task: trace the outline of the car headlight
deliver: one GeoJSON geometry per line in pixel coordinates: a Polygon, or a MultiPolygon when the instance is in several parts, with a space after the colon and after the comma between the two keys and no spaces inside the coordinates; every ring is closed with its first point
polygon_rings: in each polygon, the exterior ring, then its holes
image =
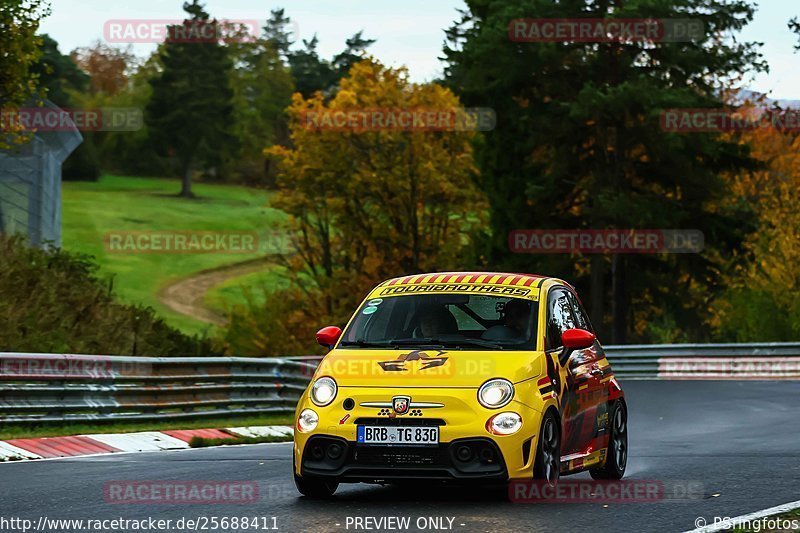
{"type": "Polygon", "coordinates": [[[310,397],[313,403],[321,407],[329,405],[334,399],[337,393],[337,384],[331,377],[323,377],[316,380],[312,386],[310,397]]]}
{"type": "Polygon", "coordinates": [[[297,425],[298,430],[302,432],[308,432],[313,430],[317,427],[319,419],[317,413],[310,409],[304,409],[300,414],[298,418],[297,425]]]}
{"type": "Polygon", "coordinates": [[[492,417],[487,421],[486,428],[490,433],[497,435],[509,435],[518,431],[522,425],[522,419],[519,414],[512,412],[503,412],[492,417]]]}
{"type": "Polygon", "coordinates": [[[514,388],[512,383],[507,380],[498,378],[490,380],[483,384],[478,391],[478,399],[481,405],[487,408],[496,409],[504,406],[510,402],[514,395],[514,388]]]}

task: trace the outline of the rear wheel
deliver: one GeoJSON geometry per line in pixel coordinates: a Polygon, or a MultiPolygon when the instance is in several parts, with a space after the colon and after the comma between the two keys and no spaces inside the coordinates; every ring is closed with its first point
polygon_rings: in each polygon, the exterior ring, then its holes
{"type": "Polygon", "coordinates": [[[610,433],[609,442],[606,455],[606,461],[603,467],[590,470],[591,476],[595,479],[621,479],[624,475],[627,463],[628,449],[627,412],[624,402],[619,401],[615,401],[612,405],[610,412],[610,433]]]}
{"type": "Polygon", "coordinates": [[[543,420],[537,446],[536,458],[534,463],[533,476],[535,480],[545,481],[548,485],[555,485],[559,479],[560,469],[560,432],[558,426],[557,420],[552,411],[548,411],[543,420]]]}

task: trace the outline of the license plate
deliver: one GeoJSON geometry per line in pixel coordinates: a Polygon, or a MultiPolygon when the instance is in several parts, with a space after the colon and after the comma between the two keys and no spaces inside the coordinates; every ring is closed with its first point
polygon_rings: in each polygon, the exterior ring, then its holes
{"type": "Polygon", "coordinates": [[[439,442],[439,427],[416,427],[412,426],[408,427],[392,426],[369,426],[359,425],[357,428],[357,444],[363,444],[386,445],[437,445],[439,442]]]}

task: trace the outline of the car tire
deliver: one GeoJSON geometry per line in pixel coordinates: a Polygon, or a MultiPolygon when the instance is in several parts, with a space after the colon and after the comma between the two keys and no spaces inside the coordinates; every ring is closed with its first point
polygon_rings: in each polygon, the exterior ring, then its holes
{"type": "Polygon", "coordinates": [[[614,401],[611,406],[609,418],[609,428],[610,434],[605,463],[602,467],[590,470],[590,474],[595,480],[607,479],[618,480],[623,478],[626,469],[628,456],[628,444],[627,411],[625,404],[621,401],[614,401]]]}
{"type": "Polygon", "coordinates": [[[545,415],[542,421],[540,434],[537,443],[536,455],[533,470],[533,480],[543,481],[550,485],[555,485],[558,481],[560,474],[560,428],[556,417],[552,411],[548,411],[545,415]]]}
{"type": "Polygon", "coordinates": [[[302,478],[296,474],[295,462],[293,460],[293,474],[295,485],[298,491],[303,495],[310,498],[321,499],[327,499],[332,497],[338,487],[339,483],[320,479],[306,478],[302,478]]]}
{"type": "Polygon", "coordinates": [[[294,479],[297,490],[306,497],[318,499],[324,499],[331,498],[337,489],[339,484],[338,482],[326,481],[326,480],[302,478],[295,474],[294,479]]]}

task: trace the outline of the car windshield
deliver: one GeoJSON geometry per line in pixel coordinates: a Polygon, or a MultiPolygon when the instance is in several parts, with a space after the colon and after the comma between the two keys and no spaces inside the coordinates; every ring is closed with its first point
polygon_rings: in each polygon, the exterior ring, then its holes
{"type": "Polygon", "coordinates": [[[418,347],[439,346],[447,348],[479,350],[535,350],[538,309],[538,303],[530,300],[500,296],[453,294],[405,295],[370,299],[363,304],[342,336],[340,347],[352,349],[418,347]]]}

